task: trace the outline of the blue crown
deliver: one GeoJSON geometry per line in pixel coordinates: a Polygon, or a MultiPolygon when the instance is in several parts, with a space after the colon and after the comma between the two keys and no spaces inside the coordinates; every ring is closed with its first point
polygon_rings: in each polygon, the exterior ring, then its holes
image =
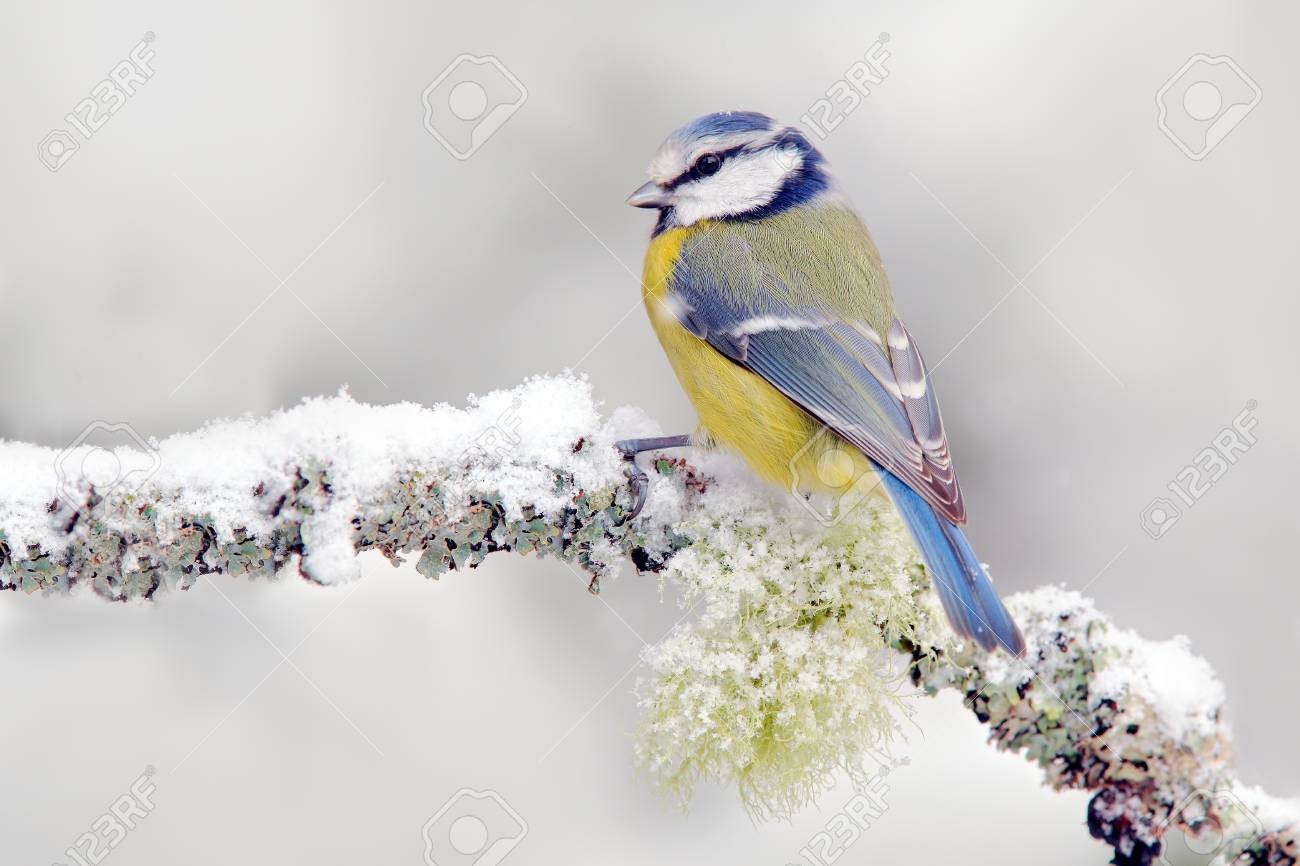
{"type": "Polygon", "coordinates": [[[678,133],[681,137],[691,139],[714,135],[723,135],[744,132],[768,131],[775,127],[776,121],[772,118],[759,112],[739,111],[725,111],[710,114],[700,117],[681,128],[678,133]]]}

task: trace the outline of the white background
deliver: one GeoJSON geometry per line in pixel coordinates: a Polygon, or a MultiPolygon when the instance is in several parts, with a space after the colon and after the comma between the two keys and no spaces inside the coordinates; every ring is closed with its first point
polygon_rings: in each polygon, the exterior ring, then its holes
{"type": "MultiPolygon", "coordinates": [[[[795,121],[886,31],[889,77],[822,145],[880,244],[904,317],[933,365],[969,507],[973,542],[1007,593],[1051,581],[1083,589],[1120,623],[1157,639],[1185,632],[1225,679],[1244,778],[1284,794],[1300,793],[1293,721],[1300,710],[1300,581],[1295,562],[1297,299],[1295,288],[1296,11],[1283,4],[985,4],[967,9],[928,3],[659,4],[227,3],[201,9],[161,3],[5,3],[0,11],[0,322],[0,436],[62,447],[98,418],[161,436],[219,416],[264,412],[346,384],[363,401],[449,401],[577,364],[608,404],[639,403],[676,433],[694,422],[638,306],[637,274],[652,215],[623,205],[665,133],[708,110],[748,107],[795,121]],[[1263,101],[1204,161],[1190,161],[1157,127],[1154,94],[1191,54],[1230,55],[1263,89],[1263,101]],[[528,102],[467,162],[454,161],[423,127],[422,91],[456,55],[496,54],[528,88],[528,102]],[[157,74],[54,174],[38,159],[36,145],[151,30],[157,74]],[[1138,514],[1253,399],[1259,443],[1158,541],[1144,533],[1138,514]]],[[[842,790],[788,822],[753,826],[729,789],[704,789],[688,815],[677,813],[630,770],[636,654],[679,616],[647,577],[608,582],[602,605],[561,564],[498,557],[477,572],[433,582],[368,558],[365,581],[340,589],[220,580],[150,608],[6,593],[0,600],[0,852],[6,862],[55,862],[148,764],[157,767],[157,809],[112,855],[118,863],[422,863],[421,826],[458,787],[496,788],[531,826],[512,863],[799,863],[799,848],[844,802],[842,790]]],[[[1035,768],[982,746],[982,727],[951,698],[925,704],[903,768],[890,776],[889,808],[845,862],[1104,863],[1108,854],[1083,828],[1085,797],[1039,792],[1035,768]]]]}

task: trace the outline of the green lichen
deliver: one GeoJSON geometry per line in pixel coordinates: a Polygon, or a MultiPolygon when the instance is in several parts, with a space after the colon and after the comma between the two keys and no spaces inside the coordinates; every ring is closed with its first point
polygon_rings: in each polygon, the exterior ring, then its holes
{"type": "Polygon", "coordinates": [[[828,530],[794,507],[740,512],[728,521],[689,522],[683,528],[699,540],[675,556],[663,576],[681,587],[685,604],[694,606],[697,615],[649,653],[653,675],[638,686],[644,717],[638,743],[639,763],[684,806],[700,781],[734,781],[746,806],[757,816],[784,816],[814,801],[842,772],[859,781],[868,777],[909,713],[909,685],[895,645],[917,638],[920,625],[933,613],[918,601],[924,590],[923,576],[892,515],[877,506],[866,507],[828,530]]]}

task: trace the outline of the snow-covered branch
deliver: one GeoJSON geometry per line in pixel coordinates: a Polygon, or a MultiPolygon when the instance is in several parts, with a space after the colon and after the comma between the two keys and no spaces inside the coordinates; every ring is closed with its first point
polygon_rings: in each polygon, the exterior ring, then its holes
{"type": "MultiPolygon", "coordinates": [[[[375,549],[397,564],[405,554],[419,554],[418,570],[427,577],[478,564],[488,553],[503,549],[563,556],[600,577],[650,529],[633,534],[617,526],[627,502],[621,459],[611,446],[617,424],[645,426],[646,420],[628,410],[602,422],[585,384],[571,377],[533,380],[515,390],[490,394],[465,409],[404,404],[368,407],[346,396],[311,400],[267,418],[216,422],[192,434],[106,450],[91,438],[61,452],[18,443],[0,443],[0,584],[30,591],[89,585],[106,598],[123,600],[192,585],[202,573],[273,576],[292,563],[309,580],[330,585],[360,576],[357,553],[375,549]]],[[[120,432],[121,424],[95,424],[90,433],[120,432]]]]}
{"type": "Polygon", "coordinates": [[[963,647],[953,638],[908,538],[890,509],[872,498],[829,520],[796,496],[762,487],[728,457],[706,454],[641,459],[652,471],[649,504],[638,519],[624,523],[630,500],[615,439],[659,432],[641,412],[624,409],[602,418],[585,381],[562,375],[472,400],[469,408],[360,405],[345,395],[311,401],[267,418],[217,422],[195,433],[108,451],[85,442],[64,451],[0,442],[0,587],[54,593],[84,586],[109,599],[153,598],[212,574],[276,576],[295,566],[307,579],[329,585],[358,577],[357,553],[375,548],[395,563],[410,555],[426,577],[478,565],[490,552],[509,551],[563,557],[591,573],[593,590],[625,560],[676,585],[693,614],[646,655],[650,674],[637,688],[644,715],[637,757],[650,775],[685,799],[700,779],[734,780],[751,810],[781,814],[805,804],[829,786],[837,770],[862,778],[919,693],[954,687],[990,729],[993,742],[1039,763],[1052,787],[1093,790],[1087,822],[1093,834],[1113,846],[1118,863],[1150,863],[1167,828],[1221,833],[1225,863],[1296,864],[1298,808],[1235,781],[1222,688],[1207,665],[1180,640],[1155,644],[1114,626],[1079,595],[1050,587],[1009,599],[1028,641],[1027,663],[963,647]]]}

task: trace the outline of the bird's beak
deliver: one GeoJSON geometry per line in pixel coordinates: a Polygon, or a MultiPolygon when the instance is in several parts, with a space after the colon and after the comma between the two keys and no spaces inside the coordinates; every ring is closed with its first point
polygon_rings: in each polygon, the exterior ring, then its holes
{"type": "Polygon", "coordinates": [[[650,181],[646,183],[633,192],[626,200],[628,205],[640,208],[660,208],[669,206],[672,202],[670,193],[662,188],[654,182],[650,181]]]}

